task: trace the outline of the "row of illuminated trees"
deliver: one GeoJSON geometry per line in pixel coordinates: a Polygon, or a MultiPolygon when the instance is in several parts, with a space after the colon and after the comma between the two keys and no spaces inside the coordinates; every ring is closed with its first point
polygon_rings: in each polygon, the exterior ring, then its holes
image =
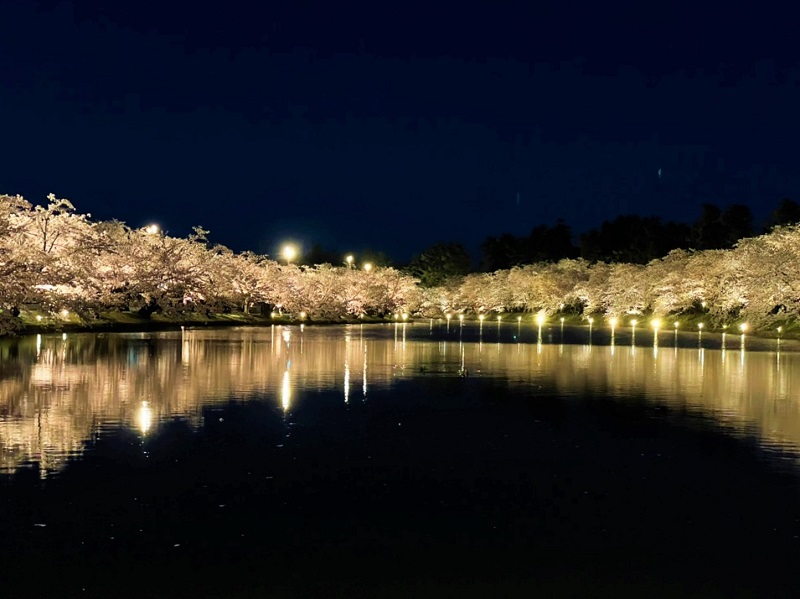
{"type": "Polygon", "coordinates": [[[50,196],[46,206],[35,206],[18,196],[0,196],[0,319],[5,327],[13,326],[21,312],[34,309],[58,314],[65,310],[89,320],[109,310],[176,315],[189,312],[217,313],[258,309],[321,318],[384,316],[399,312],[435,317],[459,313],[471,314],[534,311],[616,315],[650,313],[666,315],[702,309],[720,320],[739,317],[756,324],[800,316],[800,227],[779,227],[767,234],[741,240],[730,250],[676,251],[644,265],[569,259],[454,277],[423,287],[414,276],[383,266],[368,270],[325,264],[304,268],[251,253],[235,253],[222,246],[208,244],[207,231],[197,228],[186,238],[171,237],[151,228],[134,229],[116,221],[92,222],[88,215],[78,214],[70,202],[50,196]]]}

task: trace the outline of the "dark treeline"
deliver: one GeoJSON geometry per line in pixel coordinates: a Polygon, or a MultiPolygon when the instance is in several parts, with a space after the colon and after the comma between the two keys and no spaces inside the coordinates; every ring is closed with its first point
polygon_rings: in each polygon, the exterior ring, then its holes
{"type": "MultiPolygon", "coordinates": [[[[663,220],[658,216],[621,215],[577,236],[566,222],[559,219],[554,225],[538,224],[525,237],[506,233],[497,236],[488,236],[481,245],[481,257],[476,262],[461,242],[456,241],[436,242],[413,257],[409,263],[397,265],[405,272],[417,278],[423,287],[435,287],[474,271],[492,272],[530,264],[580,258],[593,262],[645,264],[663,257],[676,249],[711,250],[732,248],[741,239],[768,232],[777,226],[800,223],[800,204],[788,198],[782,198],[761,230],[756,230],[752,211],[747,205],[733,204],[723,208],[711,203],[703,204],[699,217],[691,224],[663,220]]],[[[344,258],[342,252],[315,245],[303,255],[299,263],[309,265],[329,263],[335,265],[341,264],[344,258]]],[[[366,250],[359,253],[359,262],[369,262],[376,266],[389,266],[393,263],[384,253],[366,250]]]]}
{"type": "Polygon", "coordinates": [[[702,206],[702,212],[694,223],[690,224],[662,220],[656,216],[622,215],[580,235],[575,245],[571,228],[561,220],[553,226],[540,225],[532,229],[528,236],[520,237],[506,233],[498,237],[490,236],[482,243],[482,268],[487,271],[510,268],[518,265],[580,257],[590,261],[617,262],[644,264],[664,256],[674,249],[730,249],[741,239],[762,232],[767,232],[776,226],[800,222],[800,204],[788,198],[782,198],[762,231],[756,231],[752,211],[747,205],[733,204],[723,209],[709,202],[702,206]]]}

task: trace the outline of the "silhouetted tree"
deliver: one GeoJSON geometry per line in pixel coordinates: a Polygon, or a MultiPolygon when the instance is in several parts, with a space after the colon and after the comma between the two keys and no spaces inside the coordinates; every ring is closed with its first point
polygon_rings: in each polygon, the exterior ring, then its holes
{"type": "Polygon", "coordinates": [[[542,225],[533,228],[527,237],[517,237],[507,233],[497,237],[487,237],[481,247],[483,255],[483,269],[489,271],[510,268],[515,266],[540,262],[554,262],[566,258],[576,258],[579,254],[579,249],[573,245],[571,228],[560,218],[554,226],[542,225]]]}
{"type": "Polygon", "coordinates": [[[407,270],[411,274],[419,279],[421,284],[426,287],[432,287],[439,286],[451,279],[468,274],[471,269],[471,259],[467,251],[461,243],[437,243],[427,248],[412,260],[407,270]]]}
{"type": "Polygon", "coordinates": [[[604,221],[599,229],[591,230],[581,236],[581,256],[589,261],[622,262],[642,264],[663,256],[671,250],[687,245],[690,230],[687,225],[671,222],[663,223],[659,217],[643,217],[636,215],[622,215],[611,221],[604,221]]]}
{"type": "Polygon", "coordinates": [[[754,233],[753,221],[754,221],[751,209],[747,206],[740,204],[733,204],[727,208],[722,214],[721,219],[722,226],[725,233],[725,248],[732,247],[740,240],[748,237],[752,237],[754,233]]]}
{"type": "Polygon", "coordinates": [[[493,271],[501,269],[506,269],[523,263],[524,249],[522,240],[514,235],[506,233],[498,237],[488,236],[481,246],[481,250],[483,255],[483,269],[487,271],[493,271]]]}
{"type": "Polygon", "coordinates": [[[579,254],[578,248],[573,245],[571,228],[560,218],[553,227],[542,225],[535,227],[524,242],[523,247],[523,255],[524,263],[529,264],[539,262],[554,262],[566,258],[576,258],[579,254]]]}
{"type": "Polygon", "coordinates": [[[725,246],[725,233],[721,220],[722,212],[720,208],[714,204],[704,203],[702,207],[702,213],[695,222],[692,227],[691,238],[691,243],[694,249],[717,249],[725,246]]]}
{"type": "Polygon", "coordinates": [[[780,200],[776,209],[772,212],[770,221],[764,232],[767,232],[777,226],[795,224],[800,222],[800,204],[786,197],[780,200]]]}

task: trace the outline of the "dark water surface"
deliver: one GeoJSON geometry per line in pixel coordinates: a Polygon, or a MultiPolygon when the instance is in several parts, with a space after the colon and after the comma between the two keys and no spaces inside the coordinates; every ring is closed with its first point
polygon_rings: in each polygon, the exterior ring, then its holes
{"type": "Polygon", "coordinates": [[[208,330],[162,333],[28,337],[0,342],[0,597],[491,597],[495,596],[790,597],[800,596],[800,470],[800,353],[795,343],[685,333],[618,330],[612,342],[608,330],[517,327],[516,323],[484,323],[483,329],[434,322],[405,325],[208,330]]]}

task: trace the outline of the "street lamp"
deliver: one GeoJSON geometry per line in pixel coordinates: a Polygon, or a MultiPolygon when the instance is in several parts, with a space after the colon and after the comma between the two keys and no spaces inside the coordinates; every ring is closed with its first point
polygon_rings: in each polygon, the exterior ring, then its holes
{"type": "Polygon", "coordinates": [[[160,227],[156,224],[150,224],[145,227],[144,228],[145,233],[149,235],[155,235],[159,233],[160,231],[160,227]]]}
{"type": "Polygon", "coordinates": [[[298,253],[297,247],[291,244],[287,244],[282,247],[281,252],[281,256],[287,261],[287,265],[297,257],[298,253]]]}
{"type": "Polygon", "coordinates": [[[354,257],[352,254],[350,254],[346,256],[345,260],[348,266],[348,268],[352,268],[354,257]]]}
{"type": "Polygon", "coordinates": [[[368,262],[363,265],[363,269],[367,272],[369,272],[371,271],[373,267],[372,263],[368,262]]]}

